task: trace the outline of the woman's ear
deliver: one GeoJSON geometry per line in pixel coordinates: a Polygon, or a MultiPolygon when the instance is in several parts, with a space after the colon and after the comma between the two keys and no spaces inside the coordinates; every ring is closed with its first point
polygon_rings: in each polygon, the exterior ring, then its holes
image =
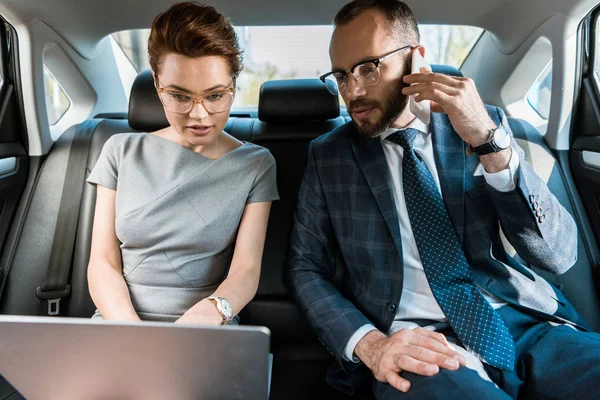
{"type": "Polygon", "coordinates": [[[158,80],[157,76],[153,70],[151,70],[152,75],[155,88],[158,90],[159,87],[158,80]]]}

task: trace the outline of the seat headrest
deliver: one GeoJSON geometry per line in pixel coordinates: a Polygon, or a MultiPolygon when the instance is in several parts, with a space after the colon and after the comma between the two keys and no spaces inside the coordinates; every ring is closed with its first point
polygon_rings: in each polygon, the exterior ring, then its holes
{"type": "Polygon", "coordinates": [[[319,121],[337,118],[340,114],[339,98],[328,91],[325,85],[318,79],[289,79],[268,81],[262,84],[259,97],[258,117],[261,121],[268,122],[319,121]]]}
{"type": "Polygon", "coordinates": [[[454,67],[447,65],[437,64],[433,64],[432,66],[431,64],[432,70],[432,72],[434,72],[452,76],[463,77],[463,75],[461,71],[454,67]]]}
{"type": "Polygon", "coordinates": [[[130,127],[138,131],[151,132],[167,127],[169,123],[165,115],[162,104],[157,94],[152,75],[151,70],[147,69],[139,73],[134,82],[130,94],[128,119],[130,127]]]}

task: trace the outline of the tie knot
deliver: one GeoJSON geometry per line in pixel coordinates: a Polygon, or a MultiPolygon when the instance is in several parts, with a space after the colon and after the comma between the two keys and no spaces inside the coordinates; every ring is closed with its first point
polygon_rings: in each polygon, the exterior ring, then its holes
{"type": "Polygon", "coordinates": [[[411,128],[406,128],[398,131],[388,136],[388,139],[397,144],[403,147],[404,151],[411,151],[413,146],[414,141],[417,135],[418,130],[411,128]]]}

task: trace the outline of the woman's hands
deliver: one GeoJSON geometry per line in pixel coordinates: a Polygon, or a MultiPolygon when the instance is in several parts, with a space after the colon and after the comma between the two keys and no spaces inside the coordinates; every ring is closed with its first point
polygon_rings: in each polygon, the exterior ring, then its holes
{"type": "Polygon", "coordinates": [[[215,304],[207,299],[203,299],[191,308],[177,320],[174,322],[177,324],[188,324],[211,325],[222,325],[223,319],[217,309],[215,304]]]}

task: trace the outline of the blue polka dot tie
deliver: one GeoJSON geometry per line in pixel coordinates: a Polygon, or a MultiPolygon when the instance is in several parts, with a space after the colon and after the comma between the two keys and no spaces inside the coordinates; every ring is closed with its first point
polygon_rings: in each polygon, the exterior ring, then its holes
{"type": "Polygon", "coordinates": [[[446,209],[436,183],[426,165],[413,150],[413,144],[418,131],[411,129],[405,129],[388,136],[389,140],[401,146],[404,150],[402,165],[402,175],[405,200],[410,221],[425,273],[435,298],[450,324],[466,348],[488,364],[506,370],[514,370],[515,350],[513,339],[502,319],[480,292],[470,276],[468,263],[446,209]]]}

